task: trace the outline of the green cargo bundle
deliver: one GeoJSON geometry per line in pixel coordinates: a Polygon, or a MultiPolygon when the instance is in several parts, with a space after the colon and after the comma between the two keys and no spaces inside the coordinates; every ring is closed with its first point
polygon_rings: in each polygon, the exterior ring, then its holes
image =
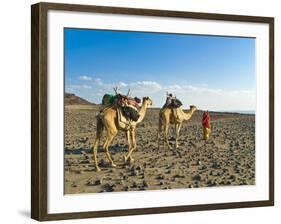
{"type": "Polygon", "coordinates": [[[112,105],[114,101],[117,97],[117,95],[107,94],[105,94],[102,99],[102,104],[107,106],[112,105]]]}

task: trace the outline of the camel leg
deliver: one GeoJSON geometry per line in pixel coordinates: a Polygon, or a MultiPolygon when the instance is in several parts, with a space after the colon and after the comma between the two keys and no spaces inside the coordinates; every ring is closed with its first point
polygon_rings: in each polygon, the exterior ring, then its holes
{"type": "Polygon", "coordinates": [[[159,119],[158,130],[157,136],[158,142],[158,151],[160,148],[161,138],[162,124],[161,119],[159,119]]]}
{"type": "Polygon", "coordinates": [[[130,152],[130,161],[133,162],[134,160],[132,157],[132,153],[136,148],[136,144],[135,131],[132,131],[131,134],[132,144],[132,148],[130,152]]]}
{"type": "Polygon", "coordinates": [[[97,137],[94,143],[93,152],[93,156],[95,165],[96,171],[100,171],[101,170],[98,165],[97,158],[97,150],[100,140],[100,139],[101,138],[97,137]]]}
{"type": "Polygon", "coordinates": [[[178,123],[180,124],[176,124],[176,148],[178,148],[179,147],[178,142],[179,135],[182,123],[178,123]]]}
{"type": "Polygon", "coordinates": [[[95,141],[93,145],[93,157],[95,165],[96,171],[100,171],[100,169],[98,165],[97,158],[97,149],[99,145],[103,130],[103,125],[100,119],[98,118],[97,117],[97,122],[96,137],[95,141]]]}
{"type": "Polygon", "coordinates": [[[131,149],[125,157],[125,161],[129,158],[130,158],[130,162],[133,162],[134,160],[131,156],[131,155],[134,149],[135,151],[136,147],[136,142],[135,135],[135,131],[131,131],[130,133],[130,137],[132,142],[132,146],[131,149]]]}
{"type": "Polygon", "coordinates": [[[108,132],[107,138],[105,142],[103,147],[105,151],[106,155],[108,159],[111,164],[112,167],[116,167],[116,165],[113,161],[109,152],[109,146],[113,139],[116,135],[118,133],[114,133],[110,132],[109,134],[108,132]]]}
{"type": "MultiPolygon", "coordinates": [[[[130,151],[132,146],[131,143],[130,132],[128,131],[126,131],[126,137],[128,145],[128,154],[130,151]]],[[[124,157],[124,161],[126,162],[128,158],[127,158],[126,154],[124,157]]]]}
{"type": "Polygon", "coordinates": [[[169,124],[166,124],[164,128],[164,132],[165,130],[164,135],[164,147],[166,142],[166,146],[167,145],[169,149],[171,149],[171,145],[170,147],[168,137],[169,128],[169,124]]]}

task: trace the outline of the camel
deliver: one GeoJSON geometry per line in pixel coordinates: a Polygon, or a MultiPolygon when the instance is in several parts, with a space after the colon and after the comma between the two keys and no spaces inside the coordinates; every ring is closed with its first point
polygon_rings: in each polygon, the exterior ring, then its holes
{"type": "Polygon", "coordinates": [[[165,148],[165,144],[171,149],[168,138],[169,127],[170,123],[175,125],[176,137],[176,148],[179,148],[178,141],[180,131],[183,121],[186,121],[190,119],[195,111],[197,110],[196,106],[191,105],[189,111],[185,112],[184,112],[182,107],[171,109],[173,108],[162,108],[160,111],[159,116],[158,137],[158,148],[160,148],[160,135],[162,131],[162,127],[164,130],[164,138],[163,142],[165,148]]]}
{"type": "Polygon", "coordinates": [[[144,119],[146,112],[147,108],[152,104],[152,100],[148,97],[144,97],[139,113],[140,117],[136,122],[130,122],[130,124],[125,127],[120,127],[118,119],[118,113],[116,107],[111,107],[105,108],[103,113],[96,116],[97,122],[96,137],[93,148],[93,157],[95,164],[96,171],[100,171],[97,160],[97,149],[100,143],[100,142],[104,128],[106,131],[106,139],[103,145],[103,148],[110,163],[112,167],[116,167],[116,165],[113,161],[109,152],[109,146],[119,131],[125,131],[128,144],[128,154],[124,156],[125,163],[129,158],[132,163],[134,160],[131,154],[136,148],[135,130],[138,123],[139,123],[144,119]]]}

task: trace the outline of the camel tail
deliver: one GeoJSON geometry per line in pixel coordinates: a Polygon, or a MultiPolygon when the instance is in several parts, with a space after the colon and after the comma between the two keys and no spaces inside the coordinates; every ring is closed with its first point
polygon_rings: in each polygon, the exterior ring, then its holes
{"type": "Polygon", "coordinates": [[[95,140],[93,146],[93,157],[95,164],[96,170],[98,171],[101,169],[98,167],[97,156],[97,152],[100,142],[102,135],[103,129],[104,131],[104,126],[101,118],[98,114],[96,117],[96,135],[95,140]]]}
{"type": "Polygon", "coordinates": [[[94,151],[97,150],[97,149],[100,144],[101,138],[103,133],[104,127],[104,125],[100,116],[98,116],[100,115],[96,116],[96,133],[95,140],[93,146],[94,147],[94,151]]]}
{"type": "Polygon", "coordinates": [[[104,125],[100,116],[101,115],[97,115],[96,118],[96,139],[100,139],[102,136],[103,131],[104,129],[104,125]]]}
{"type": "Polygon", "coordinates": [[[160,111],[159,115],[158,126],[158,133],[161,133],[162,129],[162,115],[160,111]]]}
{"type": "Polygon", "coordinates": [[[158,143],[158,150],[160,147],[160,137],[161,139],[160,135],[161,137],[162,128],[162,124],[163,120],[162,119],[162,115],[161,110],[159,114],[158,127],[157,137],[158,143]]]}

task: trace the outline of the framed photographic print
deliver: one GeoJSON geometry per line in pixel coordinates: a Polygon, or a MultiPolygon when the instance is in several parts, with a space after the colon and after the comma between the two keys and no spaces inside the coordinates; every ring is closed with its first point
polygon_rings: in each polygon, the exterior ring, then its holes
{"type": "Polygon", "coordinates": [[[32,4],[32,66],[32,208],[31,217],[39,221],[52,220],[146,214],[266,206],[272,206],[274,202],[274,18],[264,17],[126,8],[48,3],[32,4]]]}

